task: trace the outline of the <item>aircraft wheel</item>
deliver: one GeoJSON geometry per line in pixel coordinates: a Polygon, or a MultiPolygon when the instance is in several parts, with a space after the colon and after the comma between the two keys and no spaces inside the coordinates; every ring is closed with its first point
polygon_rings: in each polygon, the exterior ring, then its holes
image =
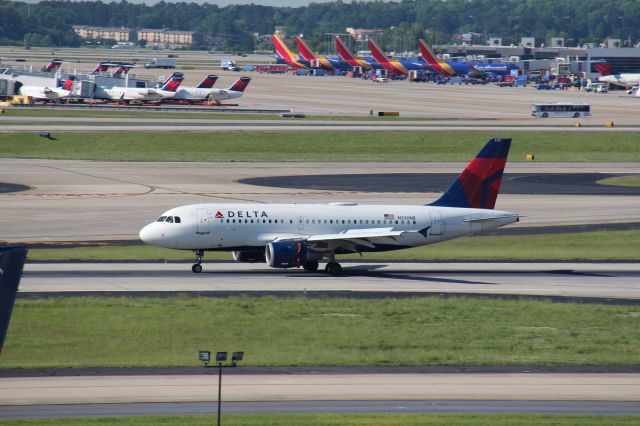
{"type": "Polygon", "coordinates": [[[342,275],[342,268],[340,264],[336,262],[328,262],[325,268],[325,272],[330,275],[333,276],[338,276],[342,275]]]}
{"type": "Polygon", "coordinates": [[[194,264],[192,267],[192,272],[195,273],[200,273],[202,270],[202,266],[199,264],[194,264]]]}
{"type": "Polygon", "coordinates": [[[315,272],[318,270],[319,266],[319,265],[318,261],[309,261],[303,264],[303,268],[307,271],[311,272],[315,272]]]}

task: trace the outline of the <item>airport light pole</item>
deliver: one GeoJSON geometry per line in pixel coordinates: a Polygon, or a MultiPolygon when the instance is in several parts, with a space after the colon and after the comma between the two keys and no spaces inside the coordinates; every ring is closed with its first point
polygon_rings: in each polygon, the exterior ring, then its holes
{"type": "MultiPolygon", "coordinates": [[[[218,364],[218,390],[217,413],[217,425],[220,426],[221,424],[221,401],[222,379],[222,363],[227,360],[228,354],[227,352],[216,352],[216,361],[218,364]]],[[[208,364],[211,359],[211,355],[210,351],[199,351],[199,357],[200,361],[204,362],[205,369],[208,365],[208,364]]],[[[235,367],[237,366],[237,362],[242,361],[244,356],[244,352],[240,351],[232,352],[232,366],[235,367]]]]}

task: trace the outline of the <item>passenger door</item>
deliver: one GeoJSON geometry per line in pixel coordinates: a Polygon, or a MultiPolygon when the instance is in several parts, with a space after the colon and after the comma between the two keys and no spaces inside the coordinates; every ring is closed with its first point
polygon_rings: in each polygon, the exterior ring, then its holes
{"type": "Polygon", "coordinates": [[[209,229],[210,223],[208,215],[208,212],[206,208],[196,208],[197,218],[197,227],[196,234],[209,234],[209,229]]]}

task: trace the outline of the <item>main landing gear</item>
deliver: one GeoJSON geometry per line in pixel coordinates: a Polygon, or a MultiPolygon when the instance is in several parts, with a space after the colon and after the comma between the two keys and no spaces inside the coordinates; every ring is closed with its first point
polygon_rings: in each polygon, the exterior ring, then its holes
{"type": "Polygon", "coordinates": [[[196,262],[192,267],[192,272],[195,273],[200,273],[202,270],[201,262],[204,255],[204,250],[194,250],[194,253],[196,257],[196,262]]]}
{"type": "Polygon", "coordinates": [[[334,261],[330,262],[328,262],[325,267],[325,272],[330,275],[333,276],[338,276],[342,275],[343,270],[340,264],[334,261]]]}
{"type": "Polygon", "coordinates": [[[315,272],[318,270],[319,266],[319,264],[317,260],[311,260],[313,261],[308,261],[302,265],[305,270],[309,272],[315,272]]]}

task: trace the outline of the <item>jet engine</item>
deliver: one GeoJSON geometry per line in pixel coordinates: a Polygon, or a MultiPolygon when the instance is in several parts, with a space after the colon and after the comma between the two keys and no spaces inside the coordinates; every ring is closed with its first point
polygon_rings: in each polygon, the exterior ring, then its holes
{"type": "Polygon", "coordinates": [[[261,251],[233,251],[232,253],[234,261],[239,262],[245,263],[249,263],[264,262],[265,260],[265,253],[261,251]]]}
{"type": "Polygon", "coordinates": [[[308,261],[308,250],[302,241],[284,241],[282,242],[274,242],[270,243],[266,246],[265,253],[266,262],[270,267],[277,268],[286,268],[299,267],[308,261]]]}

